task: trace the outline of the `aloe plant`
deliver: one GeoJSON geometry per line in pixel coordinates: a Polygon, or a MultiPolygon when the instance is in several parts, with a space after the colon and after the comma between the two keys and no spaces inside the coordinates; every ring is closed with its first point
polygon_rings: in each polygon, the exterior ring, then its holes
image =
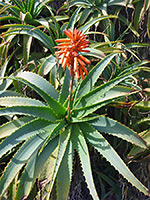
{"type": "Polygon", "coordinates": [[[9,1],[0,2],[0,9],[1,7],[0,14],[0,21],[7,20],[11,20],[18,23],[35,24],[39,24],[38,19],[39,15],[44,8],[46,8],[46,6],[51,0],[46,0],[42,1],[36,0],[31,1],[29,0],[24,1],[22,0],[11,0],[8,2],[9,1]]]}
{"type": "Polygon", "coordinates": [[[27,198],[30,194],[38,176],[40,180],[47,180],[45,188],[46,193],[43,192],[42,197],[48,199],[55,185],[56,185],[57,199],[66,200],[68,196],[71,182],[72,171],[74,155],[75,150],[78,154],[87,185],[94,200],[99,198],[96,191],[92,174],[89,152],[89,147],[92,146],[112,164],[119,173],[142,192],[147,196],[149,193],[148,189],[142,184],[136,178],[106,139],[102,133],[106,133],[123,139],[142,148],[146,148],[145,143],[139,138],[135,132],[124,125],[104,115],[100,115],[93,113],[98,109],[124,96],[128,96],[136,91],[126,87],[116,86],[121,82],[132,75],[132,70],[127,73],[99,86],[95,87],[96,82],[108,63],[118,54],[114,53],[107,56],[101,61],[90,71],[88,76],[83,80],[75,83],[72,89],[72,105],[69,117],[68,116],[68,105],[69,101],[68,96],[70,92],[70,84],[71,76],[68,69],[66,72],[63,84],[59,92],[47,81],[38,75],[31,72],[21,72],[13,77],[8,77],[8,79],[12,79],[26,85],[37,92],[41,100],[33,99],[26,96],[16,95],[1,97],[0,102],[1,107],[0,112],[0,116],[17,116],[10,121],[4,124],[0,128],[0,137],[5,139],[0,143],[0,155],[1,157],[15,147],[19,148],[5,169],[0,181],[0,191],[1,197],[6,196],[6,190],[13,191],[14,198],[19,200],[27,198]]]}
{"type": "MultiPolygon", "coordinates": [[[[80,9],[80,13],[78,22],[80,25],[85,24],[88,20],[88,22],[92,20],[97,17],[98,18],[102,17],[103,16],[115,15],[118,16],[119,20],[129,28],[133,33],[134,34],[139,37],[139,34],[133,26],[131,26],[132,21],[131,23],[127,18],[128,18],[126,15],[126,17],[121,14],[121,9],[124,9],[126,6],[126,9],[129,8],[133,9],[134,7],[132,3],[132,1],[128,1],[122,0],[124,1],[116,0],[113,1],[109,0],[93,0],[95,1],[89,0],[71,0],[66,6],[69,8],[73,6],[76,6],[80,9]]],[[[116,27],[118,31],[118,25],[119,27],[117,20],[110,20],[104,19],[106,20],[101,23],[101,26],[100,25],[100,21],[93,25],[95,25],[95,30],[97,34],[102,34],[102,33],[98,31],[101,30],[101,27],[102,27],[102,30],[106,30],[101,32],[105,33],[104,32],[108,34],[111,41],[115,40],[115,35],[116,37],[115,31],[115,27],[116,27]]],[[[125,13],[125,12],[126,11],[122,12],[125,13]]]]}
{"type": "MultiPolygon", "coordinates": [[[[47,6],[47,5],[51,0],[38,1],[33,0],[33,1],[28,0],[24,1],[20,0],[10,0],[12,1],[7,2],[9,1],[0,2],[0,21],[8,21],[8,30],[13,29],[14,29],[12,25],[11,23],[10,25],[10,20],[15,23],[22,24],[34,25],[35,26],[41,25],[40,19],[39,16],[43,9],[48,7],[47,6]]],[[[26,65],[28,64],[31,46],[32,40],[32,34],[30,35],[25,34],[24,36],[23,34],[23,43],[23,64],[26,65]]]]}

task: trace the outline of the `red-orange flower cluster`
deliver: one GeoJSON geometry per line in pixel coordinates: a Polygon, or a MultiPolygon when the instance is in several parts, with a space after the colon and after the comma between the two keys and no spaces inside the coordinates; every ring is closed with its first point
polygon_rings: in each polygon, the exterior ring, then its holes
{"type": "Polygon", "coordinates": [[[56,48],[60,49],[60,51],[56,52],[58,55],[59,60],[60,58],[60,64],[62,64],[62,68],[66,68],[66,66],[70,67],[70,71],[71,75],[76,75],[76,78],[79,79],[81,74],[81,78],[84,79],[84,72],[87,76],[88,74],[88,72],[86,68],[85,67],[86,64],[90,64],[91,62],[86,58],[82,55],[81,56],[80,52],[89,52],[89,50],[84,49],[89,46],[89,41],[86,40],[86,35],[81,32],[83,31],[79,31],[76,29],[72,29],[74,30],[68,29],[70,30],[65,30],[64,33],[70,38],[60,39],[56,39],[55,41],[60,43],[56,48]]]}

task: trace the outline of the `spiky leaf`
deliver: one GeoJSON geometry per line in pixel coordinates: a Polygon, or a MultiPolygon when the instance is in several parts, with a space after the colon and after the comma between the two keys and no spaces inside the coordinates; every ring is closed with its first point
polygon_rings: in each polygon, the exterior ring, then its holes
{"type": "Polygon", "coordinates": [[[92,90],[96,82],[105,68],[114,57],[118,53],[114,53],[109,55],[108,56],[98,63],[89,73],[81,83],[81,84],[78,90],[77,97],[78,98],[84,95],[92,90]]]}
{"type": "Polygon", "coordinates": [[[16,106],[12,107],[9,107],[0,109],[0,116],[15,115],[27,115],[41,118],[42,119],[51,120],[49,121],[54,121],[58,119],[56,115],[50,107],[46,107],[32,106],[16,106]]]}
{"type": "Polygon", "coordinates": [[[84,136],[82,133],[82,132],[77,125],[73,125],[72,127],[72,131],[71,140],[75,149],[76,149],[79,155],[81,163],[83,170],[83,174],[84,172],[86,182],[92,196],[94,200],[99,200],[98,195],[96,191],[93,179],[91,167],[90,161],[89,152],[84,136]]]}
{"type": "Polygon", "coordinates": [[[91,126],[87,123],[82,123],[80,126],[80,127],[84,134],[88,142],[101,154],[115,167],[115,169],[119,171],[119,173],[123,175],[123,177],[127,179],[131,184],[137,188],[146,195],[148,195],[148,190],[133,174],[128,168],[126,165],[116,152],[102,135],[91,126]]]}
{"type": "Polygon", "coordinates": [[[27,141],[27,142],[23,144],[23,145],[15,155],[12,159],[8,166],[4,172],[1,178],[0,183],[0,197],[2,197],[2,196],[8,187],[9,185],[15,177],[18,172],[20,171],[23,166],[28,160],[41,146],[44,141],[48,135],[49,133],[48,132],[40,134],[40,138],[38,135],[34,136],[28,140],[27,141]]]}
{"type": "Polygon", "coordinates": [[[57,106],[58,110],[57,108],[57,114],[60,116],[64,115],[66,111],[65,112],[65,108],[56,101],[57,100],[59,95],[57,91],[50,83],[38,75],[30,72],[21,72],[13,79],[16,80],[17,80],[27,85],[35,90],[40,96],[44,98],[46,102],[50,105],[50,107],[54,110],[55,110],[57,106]]]}
{"type": "Polygon", "coordinates": [[[30,106],[46,106],[46,104],[45,104],[41,101],[29,98],[21,97],[1,97],[0,100],[0,105],[3,106],[11,107],[12,106],[27,106],[25,105],[30,106]]]}
{"type": "Polygon", "coordinates": [[[55,168],[53,173],[52,180],[50,186],[50,193],[52,189],[57,175],[59,169],[65,153],[70,137],[71,131],[71,126],[67,126],[69,127],[66,127],[64,131],[61,131],[60,136],[59,145],[57,146],[59,146],[58,150],[58,154],[57,156],[55,168]]]}
{"type": "Polygon", "coordinates": [[[67,148],[62,161],[58,172],[57,179],[57,200],[66,200],[68,197],[69,192],[70,188],[71,178],[72,174],[72,170],[73,156],[74,152],[73,148],[72,143],[73,142],[69,141],[67,148]],[[63,188],[62,186],[63,184],[63,188]]]}
{"type": "Polygon", "coordinates": [[[35,119],[28,122],[23,126],[15,131],[0,144],[0,154],[1,156],[5,154],[7,151],[11,149],[18,144],[27,139],[35,135],[37,135],[45,132],[49,132],[49,137],[51,133],[56,126],[57,124],[47,121],[40,119],[35,119]]]}
{"type": "Polygon", "coordinates": [[[44,148],[40,155],[39,156],[39,152],[36,152],[29,161],[27,165],[24,170],[24,171],[20,180],[19,186],[18,187],[16,200],[18,199],[19,200],[23,198],[24,196],[28,196],[32,188],[34,183],[35,183],[37,176],[39,173],[42,167],[50,156],[57,146],[58,142],[58,137],[54,138],[56,139],[50,141],[48,145],[44,148]]]}
{"type": "Polygon", "coordinates": [[[99,118],[95,119],[92,121],[90,121],[90,124],[97,130],[102,133],[103,132],[116,136],[129,142],[136,145],[141,147],[146,148],[146,146],[144,142],[138,136],[134,131],[122,124],[114,120],[104,116],[100,116],[99,118]]]}
{"type": "Polygon", "coordinates": [[[24,117],[10,121],[6,123],[1,126],[0,127],[0,138],[3,138],[8,136],[16,130],[20,128],[20,127],[26,123],[31,122],[29,121],[33,120],[33,117],[24,117]]]}

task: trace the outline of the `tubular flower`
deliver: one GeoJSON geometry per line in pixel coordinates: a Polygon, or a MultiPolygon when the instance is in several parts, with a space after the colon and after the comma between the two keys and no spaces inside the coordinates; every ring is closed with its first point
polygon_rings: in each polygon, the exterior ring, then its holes
{"type": "Polygon", "coordinates": [[[91,62],[86,58],[82,55],[81,56],[80,52],[89,52],[91,51],[84,49],[89,46],[89,41],[86,40],[86,35],[81,32],[83,31],[79,31],[76,29],[72,29],[74,30],[68,29],[70,30],[65,30],[64,33],[70,38],[60,39],[56,39],[55,41],[59,43],[55,48],[57,48],[60,50],[55,53],[58,55],[59,63],[63,65],[62,66],[63,68],[70,67],[70,72],[71,76],[74,75],[72,76],[76,75],[76,78],[79,79],[81,75],[81,78],[84,79],[84,72],[87,76],[88,74],[88,72],[86,68],[85,67],[86,64],[90,64],[91,62]]]}

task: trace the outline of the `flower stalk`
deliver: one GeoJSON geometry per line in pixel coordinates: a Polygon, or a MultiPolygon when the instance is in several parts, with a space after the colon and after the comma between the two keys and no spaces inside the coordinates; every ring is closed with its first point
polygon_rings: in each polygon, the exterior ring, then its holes
{"type": "Polygon", "coordinates": [[[86,35],[82,33],[83,32],[76,29],[72,29],[74,30],[68,29],[70,30],[65,30],[64,33],[70,38],[56,39],[55,41],[60,44],[54,48],[56,48],[60,50],[55,53],[58,55],[59,62],[65,70],[66,67],[70,68],[71,81],[70,84],[70,93],[68,99],[68,118],[71,114],[72,100],[73,102],[72,95],[74,80],[75,75],[78,81],[80,77],[83,79],[84,79],[85,75],[88,75],[88,72],[85,66],[91,63],[90,60],[89,60],[82,55],[80,54],[83,52],[91,52],[88,50],[84,48],[87,48],[89,46],[89,42],[87,39],[86,35]]]}

